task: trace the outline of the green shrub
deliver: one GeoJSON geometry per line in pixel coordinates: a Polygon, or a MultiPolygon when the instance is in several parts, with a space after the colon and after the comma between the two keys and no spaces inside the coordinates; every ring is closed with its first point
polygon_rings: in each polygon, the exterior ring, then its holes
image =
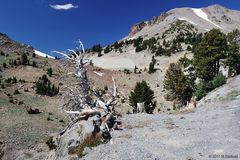
{"type": "Polygon", "coordinates": [[[199,100],[206,96],[208,92],[209,92],[216,88],[221,86],[226,83],[226,77],[221,74],[216,75],[210,82],[205,82],[201,81],[199,84],[195,85],[193,95],[197,97],[197,100],[199,100]]]}
{"type": "Polygon", "coordinates": [[[155,72],[156,71],[154,67],[154,63],[152,62],[150,62],[149,67],[148,73],[151,74],[155,72]]]}
{"type": "Polygon", "coordinates": [[[122,48],[119,48],[119,52],[122,53],[123,53],[123,52],[122,48]]]}
{"type": "Polygon", "coordinates": [[[12,82],[12,78],[8,78],[6,79],[5,80],[6,83],[11,83],[12,82]]]}
{"type": "Polygon", "coordinates": [[[19,101],[18,104],[19,105],[23,105],[25,103],[23,101],[19,101]]]}
{"type": "Polygon", "coordinates": [[[154,67],[156,63],[156,60],[154,56],[152,56],[152,60],[149,65],[149,68],[148,73],[150,74],[155,72],[156,70],[154,67]]]}
{"type": "Polygon", "coordinates": [[[191,51],[192,50],[191,46],[188,45],[187,47],[187,51],[191,51]]]}
{"type": "Polygon", "coordinates": [[[147,84],[146,81],[141,81],[143,82],[137,82],[137,83],[133,91],[130,92],[129,101],[131,106],[132,106],[135,112],[137,109],[137,103],[144,103],[144,106],[146,113],[152,114],[156,106],[156,101],[154,101],[154,93],[147,84]]]}
{"type": "Polygon", "coordinates": [[[134,39],[134,47],[140,46],[141,43],[142,45],[143,39],[144,38],[140,37],[136,38],[138,39],[134,39]]]}
{"type": "Polygon", "coordinates": [[[12,83],[17,83],[17,81],[16,77],[13,77],[12,79],[12,83]]]}
{"type": "Polygon", "coordinates": [[[199,100],[206,96],[207,94],[207,89],[204,83],[202,82],[199,83],[194,86],[194,88],[193,95],[197,97],[197,100],[199,100]]]}
{"type": "Polygon", "coordinates": [[[163,54],[167,51],[161,46],[160,45],[157,49],[156,54],[155,52],[155,56],[160,56],[165,55],[163,54]]]}
{"type": "Polygon", "coordinates": [[[105,92],[106,91],[108,90],[108,86],[106,84],[104,87],[105,92]]]}
{"type": "Polygon", "coordinates": [[[226,78],[223,74],[219,73],[221,74],[216,75],[211,82],[212,84],[213,89],[214,89],[223,85],[224,84],[226,84],[226,78]]]}
{"type": "Polygon", "coordinates": [[[102,56],[101,52],[98,52],[98,57],[101,57],[102,56]]]}
{"type": "Polygon", "coordinates": [[[47,121],[54,121],[49,117],[47,117],[47,121]]]}
{"type": "Polygon", "coordinates": [[[131,74],[131,71],[130,70],[125,68],[123,71],[125,74],[131,74]]]}
{"type": "Polygon", "coordinates": [[[50,137],[49,138],[46,142],[46,143],[48,146],[50,150],[56,149],[57,146],[55,144],[53,140],[53,137],[52,136],[50,137]]]}
{"type": "Polygon", "coordinates": [[[43,76],[39,78],[39,79],[36,83],[36,89],[37,87],[36,92],[37,94],[46,95],[53,96],[59,93],[59,89],[57,86],[56,88],[54,84],[51,84],[50,80],[48,79],[46,75],[43,75],[43,76]]]}
{"type": "Polygon", "coordinates": [[[14,95],[19,94],[21,93],[17,90],[15,90],[14,93],[14,95]]]}
{"type": "Polygon", "coordinates": [[[32,64],[33,67],[37,67],[37,65],[36,61],[33,61],[32,64]]]}
{"type": "Polygon", "coordinates": [[[9,102],[14,104],[14,100],[11,98],[9,98],[9,102]]]}
{"type": "Polygon", "coordinates": [[[96,52],[101,53],[102,49],[103,50],[101,45],[99,44],[95,45],[94,45],[91,50],[93,51],[91,52],[96,52]]]}
{"type": "Polygon", "coordinates": [[[23,79],[19,79],[19,82],[22,83],[26,83],[26,80],[23,79]]]}
{"type": "Polygon", "coordinates": [[[143,50],[144,49],[140,46],[137,46],[135,50],[135,52],[139,52],[143,50]]]}
{"type": "Polygon", "coordinates": [[[47,70],[47,74],[49,75],[50,78],[52,76],[53,72],[52,68],[48,68],[47,70]]]}
{"type": "Polygon", "coordinates": [[[104,52],[105,54],[110,52],[111,50],[109,44],[104,50],[104,52]]]}
{"type": "Polygon", "coordinates": [[[21,56],[21,60],[23,65],[25,65],[29,62],[28,59],[27,54],[23,53],[21,56]]]}
{"type": "Polygon", "coordinates": [[[92,67],[94,65],[91,59],[89,63],[92,67]]]}
{"type": "Polygon", "coordinates": [[[3,68],[7,68],[7,64],[5,63],[3,63],[3,68]]]}

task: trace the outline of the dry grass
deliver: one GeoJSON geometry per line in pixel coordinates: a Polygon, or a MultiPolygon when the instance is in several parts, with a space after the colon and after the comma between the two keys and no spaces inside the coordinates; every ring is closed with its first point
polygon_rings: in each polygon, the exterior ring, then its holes
{"type": "Polygon", "coordinates": [[[137,123],[139,124],[130,125],[126,125],[124,128],[128,129],[139,128],[145,128],[143,127],[147,126],[151,124],[151,121],[149,120],[141,122],[137,123]]]}
{"type": "MultiPolygon", "coordinates": [[[[98,145],[102,144],[102,139],[101,141],[102,137],[99,135],[95,136],[94,136],[86,138],[76,149],[75,152],[80,158],[86,155],[88,153],[84,153],[84,149],[87,147],[91,148],[94,147],[98,146],[98,145]]],[[[69,150],[69,154],[73,154],[74,152],[74,150],[70,151],[69,150]]]]}
{"type": "Polygon", "coordinates": [[[124,138],[128,139],[132,138],[132,135],[127,134],[125,135],[118,136],[118,138],[124,138]]]}

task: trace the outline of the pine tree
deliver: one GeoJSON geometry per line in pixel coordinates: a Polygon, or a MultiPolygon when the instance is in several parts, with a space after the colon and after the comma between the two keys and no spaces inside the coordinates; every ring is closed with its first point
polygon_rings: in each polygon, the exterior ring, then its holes
{"type": "Polygon", "coordinates": [[[160,45],[157,49],[156,54],[155,52],[155,56],[160,56],[164,55],[165,51],[165,49],[160,45]]]}
{"type": "Polygon", "coordinates": [[[49,75],[50,78],[52,76],[53,72],[52,68],[48,68],[47,70],[47,74],[49,75]]]}
{"type": "Polygon", "coordinates": [[[28,62],[28,58],[26,53],[23,53],[21,57],[22,63],[24,65],[26,65],[28,62]]]}
{"type": "Polygon", "coordinates": [[[164,38],[163,42],[163,46],[167,47],[166,46],[166,40],[164,38]]]}
{"type": "Polygon", "coordinates": [[[187,51],[191,51],[192,47],[191,49],[191,46],[188,45],[187,47],[187,51]]]}
{"type": "Polygon", "coordinates": [[[171,63],[169,67],[166,72],[164,82],[164,89],[167,90],[167,94],[166,99],[171,101],[176,100],[180,101],[183,104],[187,102],[190,98],[192,94],[192,90],[189,84],[188,85],[188,81],[182,70],[181,65],[177,63],[171,63]]]}
{"type": "Polygon", "coordinates": [[[3,64],[3,68],[7,68],[7,64],[4,62],[3,64]]]}
{"type": "Polygon", "coordinates": [[[108,45],[104,50],[104,52],[105,54],[110,52],[111,50],[110,51],[110,46],[108,45]]]}
{"type": "Polygon", "coordinates": [[[17,65],[17,61],[15,59],[13,62],[13,65],[17,65]]]}
{"type": "Polygon", "coordinates": [[[228,40],[229,44],[228,50],[225,62],[226,67],[227,66],[229,66],[229,75],[238,74],[240,74],[240,33],[238,29],[234,30],[227,35],[228,40]]]}
{"type": "Polygon", "coordinates": [[[102,56],[101,52],[98,52],[98,57],[101,57],[102,56]]]}
{"type": "Polygon", "coordinates": [[[236,75],[240,74],[240,48],[238,44],[234,42],[232,42],[229,46],[228,52],[227,53],[227,57],[225,61],[225,63],[228,67],[229,65],[229,75],[235,74],[236,75]]]}
{"type": "Polygon", "coordinates": [[[138,37],[138,38],[134,40],[134,47],[140,46],[142,44],[143,40],[143,38],[142,37],[138,37]]]}
{"type": "Polygon", "coordinates": [[[149,65],[149,68],[148,73],[150,74],[155,72],[156,70],[154,67],[156,63],[156,60],[154,56],[152,56],[152,60],[149,65]]]}
{"type": "Polygon", "coordinates": [[[92,47],[92,52],[97,52],[98,53],[102,51],[102,46],[99,44],[95,45],[92,47]]]}
{"type": "Polygon", "coordinates": [[[17,81],[16,77],[13,77],[12,82],[13,83],[17,83],[17,81]]]}
{"type": "Polygon", "coordinates": [[[36,61],[33,61],[32,64],[33,67],[37,67],[37,65],[36,61]]]}
{"type": "Polygon", "coordinates": [[[156,102],[154,100],[154,93],[147,84],[146,81],[141,81],[143,82],[137,82],[136,87],[135,85],[134,91],[131,91],[129,98],[130,104],[134,109],[135,112],[137,108],[137,103],[144,103],[144,105],[146,113],[152,114],[156,106],[156,102]]]}
{"type": "Polygon", "coordinates": [[[153,62],[150,62],[149,67],[148,73],[151,74],[155,72],[154,64],[155,65],[153,62]]]}
{"type": "Polygon", "coordinates": [[[227,49],[227,42],[226,35],[219,30],[217,29],[212,29],[212,30],[206,33],[204,37],[198,45],[196,46],[194,50],[194,54],[193,63],[196,69],[196,73],[199,78],[206,82],[211,80],[219,73],[220,63],[220,59],[226,58],[225,57],[227,49]]]}
{"type": "Polygon", "coordinates": [[[28,62],[28,58],[26,53],[23,53],[21,56],[21,60],[23,65],[26,65],[28,62]]]}
{"type": "Polygon", "coordinates": [[[139,45],[140,46],[136,46],[135,52],[139,52],[143,50],[143,48],[139,45]]]}
{"type": "Polygon", "coordinates": [[[44,75],[43,76],[39,78],[39,79],[36,83],[36,92],[37,94],[46,95],[52,96],[57,94],[59,93],[59,89],[57,86],[56,88],[54,84],[52,85],[50,81],[47,77],[48,76],[44,75]]]}
{"type": "Polygon", "coordinates": [[[135,75],[137,73],[137,69],[138,69],[136,65],[135,64],[134,71],[135,75]]]}

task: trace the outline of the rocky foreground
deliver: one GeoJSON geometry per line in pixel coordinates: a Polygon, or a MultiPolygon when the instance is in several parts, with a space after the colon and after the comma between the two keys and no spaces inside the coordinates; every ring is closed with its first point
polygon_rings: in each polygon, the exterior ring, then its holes
{"type": "Polygon", "coordinates": [[[158,160],[163,159],[165,160],[170,159],[180,159],[184,160],[189,159],[201,159],[205,160],[214,155],[232,155],[240,157],[240,98],[235,99],[230,102],[221,102],[213,104],[210,104],[204,107],[198,108],[194,113],[174,115],[151,115],[145,114],[129,115],[124,117],[123,121],[125,124],[125,129],[122,131],[115,131],[114,135],[113,144],[102,145],[87,151],[89,152],[83,159],[89,160],[96,159],[117,159],[132,160],[147,159],[151,160],[154,159],[158,160]]]}
{"type": "Polygon", "coordinates": [[[194,112],[183,114],[170,115],[164,114],[157,114],[153,115],[145,114],[135,114],[123,116],[122,120],[124,124],[124,129],[121,131],[114,131],[113,138],[113,144],[108,143],[100,145],[91,149],[84,149],[88,153],[82,159],[90,160],[97,159],[111,160],[115,159],[130,160],[148,159],[163,160],[173,159],[190,160],[200,159],[204,160],[214,158],[219,160],[219,156],[231,159],[236,159],[240,158],[240,95],[240,76],[238,76],[229,80],[227,84],[213,91],[198,104],[202,104],[194,112]]]}
{"type": "MultiPolygon", "coordinates": [[[[240,159],[240,99],[240,76],[238,76],[229,80],[227,84],[215,90],[208,95],[203,100],[198,103],[199,105],[194,112],[168,115],[166,114],[158,114],[150,115],[146,113],[125,115],[122,118],[123,126],[123,130],[113,132],[113,143],[102,144],[96,147],[91,148],[85,148],[86,155],[82,157],[82,159],[89,160],[97,159],[106,160],[140,160],[138,159],[145,160],[169,160],[175,159],[182,160],[195,160],[218,159],[222,159],[219,157],[224,157],[228,159],[240,159]]],[[[37,150],[20,151],[18,159],[55,159],[57,158],[53,150],[49,155],[46,150],[37,150]]],[[[68,141],[73,141],[72,138],[77,136],[71,136],[63,139],[61,143],[65,145],[59,148],[64,152],[56,159],[68,159],[69,157],[66,152],[68,141]]],[[[72,129],[73,132],[69,132],[69,135],[77,135],[77,129],[72,129]]],[[[75,155],[69,159],[77,159],[75,155]]]]}

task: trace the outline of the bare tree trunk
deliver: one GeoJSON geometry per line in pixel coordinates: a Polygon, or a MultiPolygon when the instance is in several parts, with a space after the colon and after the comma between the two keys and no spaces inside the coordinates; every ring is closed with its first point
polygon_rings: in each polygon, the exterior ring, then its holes
{"type": "Polygon", "coordinates": [[[60,54],[66,58],[70,62],[75,65],[76,70],[74,76],[81,82],[77,85],[71,86],[63,86],[60,91],[62,95],[62,102],[61,109],[72,117],[71,121],[65,129],[59,133],[59,144],[61,141],[61,137],[68,133],[75,124],[84,121],[93,121],[89,124],[94,128],[90,137],[95,135],[100,134],[104,140],[104,141],[108,141],[112,138],[111,133],[114,129],[119,129],[119,124],[120,126],[122,121],[118,120],[119,116],[115,111],[114,107],[116,103],[117,89],[114,78],[112,76],[113,86],[112,91],[108,100],[103,99],[97,92],[90,89],[90,83],[87,76],[87,70],[85,67],[86,64],[90,62],[89,59],[85,58],[86,53],[85,52],[84,47],[81,41],[79,39],[79,47],[77,47],[78,51],[76,51],[69,49],[68,54],[64,52],[54,51],[53,52],[60,54]],[[89,117],[94,117],[94,121],[92,118],[89,117]]]}

